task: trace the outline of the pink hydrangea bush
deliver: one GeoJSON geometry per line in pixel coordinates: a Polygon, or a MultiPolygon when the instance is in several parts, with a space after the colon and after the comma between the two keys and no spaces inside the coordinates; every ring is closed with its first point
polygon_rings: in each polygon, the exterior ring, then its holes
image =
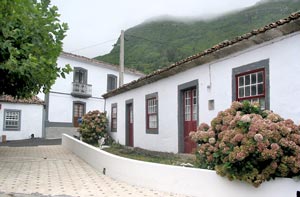
{"type": "Polygon", "coordinates": [[[278,115],[270,111],[260,109],[258,104],[252,104],[248,102],[238,103],[240,102],[233,102],[230,108],[224,111],[219,112],[216,118],[212,119],[210,128],[205,122],[199,126],[195,132],[191,132],[190,136],[192,140],[198,143],[198,148],[196,153],[198,162],[200,168],[214,169],[219,175],[228,177],[231,180],[238,180],[245,181],[257,187],[263,182],[276,177],[294,177],[300,175],[300,128],[290,119],[285,120],[278,115]]]}
{"type": "Polygon", "coordinates": [[[95,145],[96,144],[98,144],[98,139],[102,138],[103,136],[107,142],[110,138],[107,131],[107,121],[106,114],[107,113],[96,110],[95,111],[91,111],[86,114],[82,117],[82,121],[78,130],[81,135],[84,142],[95,145]]]}

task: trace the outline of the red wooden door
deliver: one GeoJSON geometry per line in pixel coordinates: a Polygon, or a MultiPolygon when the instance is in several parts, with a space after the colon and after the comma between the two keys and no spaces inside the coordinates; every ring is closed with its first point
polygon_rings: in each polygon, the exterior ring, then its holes
{"type": "Polygon", "coordinates": [[[184,97],[183,101],[184,109],[184,153],[191,153],[196,147],[196,143],[191,140],[189,136],[189,133],[192,131],[196,131],[197,127],[197,99],[197,93],[196,88],[192,88],[194,89],[185,90],[183,93],[184,97]]]}
{"type": "Polygon", "coordinates": [[[133,147],[134,145],[134,140],[133,125],[133,107],[131,103],[128,108],[129,109],[128,112],[128,119],[129,135],[129,146],[133,147]]]}

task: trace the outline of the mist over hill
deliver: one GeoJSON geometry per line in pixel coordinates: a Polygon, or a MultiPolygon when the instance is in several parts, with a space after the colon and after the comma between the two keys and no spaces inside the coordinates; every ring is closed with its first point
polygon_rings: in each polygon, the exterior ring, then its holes
{"type": "MultiPolygon", "coordinates": [[[[155,70],[169,65],[175,62],[202,51],[224,40],[229,40],[235,37],[285,17],[296,11],[300,10],[300,0],[264,0],[251,7],[224,15],[216,16],[209,16],[202,18],[196,17],[182,18],[167,16],[158,17],[150,19],[141,24],[131,28],[125,31],[125,66],[136,69],[145,73],[149,73],[155,70]]],[[[109,54],[96,57],[96,59],[115,64],[119,64],[119,39],[109,54]]]]}

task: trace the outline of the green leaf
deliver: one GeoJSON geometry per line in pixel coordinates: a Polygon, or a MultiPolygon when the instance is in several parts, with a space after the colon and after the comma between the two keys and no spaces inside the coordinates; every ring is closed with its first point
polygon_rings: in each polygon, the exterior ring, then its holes
{"type": "Polygon", "coordinates": [[[213,153],[213,157],[216,158],[220,157],[220,154],[218,153],[213,153]]]}
{"type": "Polygon", "coordinates": [[[1,94],[6,94],[21,97],[29,97],[37,94],[41,91],[48,92],[55,81],[57,77],[63,77],[70,72],[70,65],[63,69],[59,69],[56,63],[58,57],[62,49],[62,41],[65,36],[67,25],[59,22],[57,8],[50,5],[50,0],[43,0],[39,1],[33,0],[14,0],[12,1],[2,0],[0,6],[0,24],[1,28],[0,37],[0,67],[1,85],[0,83],[1,94]],[[51,31],[51,36],[48,35],[51,31]]]}

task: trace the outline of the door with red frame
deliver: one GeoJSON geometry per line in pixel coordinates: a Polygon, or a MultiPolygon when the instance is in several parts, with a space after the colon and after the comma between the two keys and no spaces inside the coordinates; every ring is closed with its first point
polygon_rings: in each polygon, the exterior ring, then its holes
{"type": "Polygon", "coordinates": [[[183,99],[184,111],[183,115],[184,123],[184,153],[192,153],[196,148],[196,143],[191,140],[188,134],[192,131],[196,131],[197,127],[197,123],[198,115],[197,111],[198,105],[198,101],[196,88],[194,88],[183,91],[183,99]]]}
{"type": "Polygon", "coordinates": [[[129,141],[128,146],[129,146],[133,147],[134,145],[134,139],[133,124],[133,106],[132,104],[128,104],[128,116],[127,121],[128,119],[128,125],[127,123],[128,127],[129,141]]]}
{"type": "Polygon", "coordinates": [[[73,122],[73,126],[75,127],[79,127],[79,121],[78,121],[84,114],[85,108],[84,110],[85,106],[83,103],[74,103],[74,104],[73,108],[74,106],[73,122]]]}

